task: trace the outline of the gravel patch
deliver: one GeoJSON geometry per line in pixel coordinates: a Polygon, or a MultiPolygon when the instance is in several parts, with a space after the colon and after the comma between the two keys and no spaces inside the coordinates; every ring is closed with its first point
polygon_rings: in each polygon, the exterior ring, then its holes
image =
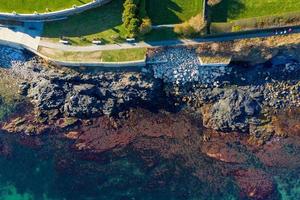
{"type": "Polygon", "coordinates": [[[232,68],[221,66],[201,66],[195,48],[190,48],[177,47],[173,48],[169,48],[155,49],[151,51],[148,55],[147,61],[152,67],[154,73],[154,77],[162,80],[167,83],[172,83],[180,85],[191,82],[197,82],[210,85],[218,84],[216,81],[218,78],[227,74],[230,74],[232,68]]]}

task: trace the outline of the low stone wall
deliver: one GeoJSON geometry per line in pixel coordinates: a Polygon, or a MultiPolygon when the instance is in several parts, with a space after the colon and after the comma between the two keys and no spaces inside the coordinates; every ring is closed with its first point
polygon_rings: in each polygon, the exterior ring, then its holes
{"type": "Polygon", "coordinates": [[[207,63],[203,62],[203,61],[200,56],[199,58],[198,56],[201,67],[202,66],[210,67],[208,66],[214,67],[216,66],[223,67],[221,66],[225,67],[229,65],[231,61],[231,57],[230,60],[229,58],[227,62],[213,63],[207,63]]]}
{"type": "Polygon", "coordinates": [[[99,67],[114,68],[133,67],[144,67],[146,66],[146,62],[145,60],[141,60],[124,62],[78,62],[64,61],[60,61],[54,60],[43,55],[39,54],[40,57],[44,58],[44,59],[54,63],[54,64],[62,66],[75,67],[99,67]]]}
{"type": "Polygon", "coordinates": [[[110,2],[112,0],[94,0],[93,2],[80,6],[63,10],[59,11],[51,12],[47,13],[31,14],[24,14],[4,13],[0,13],[0,18],[1,20],[20,21],[50,21],[59,20],[67,17],[71,15],[77,14],[85,11],[91,9],[101,6],[110,2]]]}
{"type": "Polygon", "coordinates": [[[146,65],[146,58],[142,60],[131,61],[125,62],[80,62],[64,61],[60,61],[50,58],[31,48],[23,44],[16,43],[8,41],[2,40],[0,38],[0,45],[7,46],[18,49],[25,49],[42,58],[57,65],[71,67],[97,67],[112,68],[116,68],[135,67],[145,67],[146,65]]]}

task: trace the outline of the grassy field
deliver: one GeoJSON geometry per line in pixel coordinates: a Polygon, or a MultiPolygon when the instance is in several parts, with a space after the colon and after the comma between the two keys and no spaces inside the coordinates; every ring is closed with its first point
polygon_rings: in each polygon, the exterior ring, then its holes
{"type": "MultiPolygon", "coordinates": [[[[125,41],[126,37],[126,31],[122,24],[123,0],[114,0],[108,4],[98,8],[82,13],[78,15],[72,16],[65,20],[54,22],[46,22],[43,35],[43,40],[53,41],[58,42],[61,36],[67,37],[71,41],[72,45],[91,45],[92,41],[97,38],[102,40],[104,44],[121,43],[125,41]]],[[[174,39],[178,37],[173,31],[172,29],[163,29],[159,30],[154,30],[149,34],[141,38],[137,38],[138,40],[153,41],[168,39],[174,39]]],[[[185,10],[189,13],[184,13],[182,20],[187,19],[197,13],[195,10],[191,13],[185,6],[185,10]]],[[[196,3],[195,6],[200,6],[200,3],[196,3]]],[[[180,21],[174,21],[174,23],[178,23],[180,21]]],[[[198,1],[193,1],[193,2],[200,2],[198,1]]],[[[183,0],[181,0],[182,5],[183,0]]]]}
{"type": "Polygon", "coordinates": [[[200,12],[202,12],[203,2],[202,0],[148,0],[147,3],[147,8],[148,14],[152,20],[153,24],[174,24],[182,22],[187,20],[196,15],[200,12]]]}
{"type": "Polygon", "coordinates": [[[223,0],[219,5],[215,6],[212,10],[212,21],[217,22],[224,22],[241,19],[248,18],[274,15],[292,12],[300,11],[300,0],[223,0]]]}
{"type": "Polygon", "coordinates": [[[2,0],[0,4],[0,12],[8,12],[10,13],[14,11],[18,13],[33,13],[36,11],[40,13],[48,11],[55,11],[67,8],[71,8],[74,4],[75,5],[79,6],[92,1],[93,0],[2,0]]]}
{"type": "Polygon", "coordinates": [[[47,39],[58,41],[59,37],[63,36],[67,37],[71,40],[72,44],[81,45],[91,44],[91,41],[96,38],[101,38],[104,43],[114,43],[124,39],[126,36],[126,32],[122,24],[123,0],[114,0],[108,4],[98,8],[91,10],[85,12],[77,15],[72,16],[65,20],[54,22],[46,22],[43,36],[47,39]]]}
{"type": "Polygon", "coordinates": [[[79,61],[86,62],[123,62],[130,61],[143,60],[145,57],[146,53],[146,49],[144,48],[125,49],[119,50],[111,50],[88,52],[70,52],[51,49],[50,48],[40,47],[39,50],[40,53],[49,57],[50,58],[60,61],[81,62],[79,61]]]}

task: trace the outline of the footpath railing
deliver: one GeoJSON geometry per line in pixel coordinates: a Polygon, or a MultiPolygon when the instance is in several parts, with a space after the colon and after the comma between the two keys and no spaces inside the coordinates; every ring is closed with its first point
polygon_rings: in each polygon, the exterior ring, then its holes
{"type": "Polygon", "coordinates": [[[67,17],[71,15],[77,14],[85,11],[91,9],[101,6],[111,1],[112,0],[95,0],[91,2],[81,6],[76,6],[72,8],[46,13],[27,14],[9,13],[1,13],[0,11],[0,20],[20,21],[53,21],[62,19],[67,17]]]}

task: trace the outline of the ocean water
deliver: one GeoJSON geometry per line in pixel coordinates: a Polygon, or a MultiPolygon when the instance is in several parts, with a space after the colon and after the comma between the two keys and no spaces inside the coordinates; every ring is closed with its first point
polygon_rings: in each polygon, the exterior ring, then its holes
{"type": "Polygon", "coordinates": [[[1,133],[0,136],[2,141],[11,145],[9,155],[0,157],[0,200],[44,200],[85,199],[89,200],[104,199],[110,200],[121,199],[178,199],[236,199],[237,192],[231,184],[227,183],[228,194],[223,196],[225,191],[220,191],[220,193],[210,193],[210,185],[201,181],[190,174],[189,170],[177,170],[179,174],[174,175],[175,168],[182,167],[175,162],[162,160],[154,166],[149,167],[145,167],[140,161],[131,151],[118,156],[104,155],[104,160],[92,161],[82,159],[82,155],[68,151],[65,147],[69,145],[67,141],[44,137],[46,144],[38,148],[34,148],[22,145],[17,142],[19,136],[14,136],[1,133]],[[153,176],[158,173],[162,173],[157,176],[153,176]],[[58,167],[58,163],[63,166],[58,167]]]}
{"type": "MultiPolygon", "coordinates": [[[[193,175],[193,170],[183,166],[179,159],[168,160],[154,156],[155,164],[150,166],[145,165],[134,152],[129,149],[125,149],[116,155],[109,153],[97,157],[97,159],[86,159],[85,154],[71,150],[71,142],[54,136],[39,136],[38,145],[33,145],[25,140],[16,135],[11,135],[4,133],[0,133],[1,145],[1,149],[7,149],[6,154],[0,156],[0,200],[120,200],[164,200],[168,199],[173,200],[181,200],[188,199],[192,200],[219,199],[225,200],[244,199],[239,194],[240,192],[232,178],[220,177],[218,171],[214,171],[214,162],[201,157],[203,168],[206,164],[210,170],[210,174],[212,181],[202,180],[193,175]]],[[[292,169],[274,170],[274,177],[278,194],[274,196],[274,199],[290,200],[297,200],[300,196],[300,168],[292,169]]]]}

